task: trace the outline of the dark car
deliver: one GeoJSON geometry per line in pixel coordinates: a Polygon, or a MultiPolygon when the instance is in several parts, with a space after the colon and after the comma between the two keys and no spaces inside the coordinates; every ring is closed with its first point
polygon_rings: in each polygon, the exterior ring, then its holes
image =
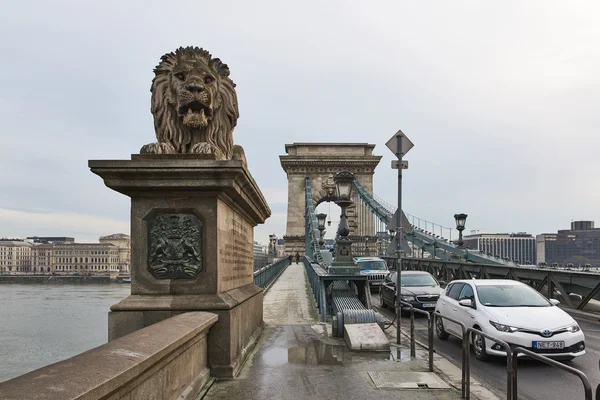
{"type": "MultiPolygon", "coordinates": [[[[442,290],[438,281],[430,274],[424,271],[401,271],[401,300],[411,304],[415,308],[433,312],[442,290]]],[[[385,279],[383,283],[380,287],[380,304],[382,308],[389,306],[394,308],[396,291],[395,289],[396,283],[396,271],[392,271],[385,279]]],[[[408,311],[409,307],[403,305],[402,312],[408,311]]]]}

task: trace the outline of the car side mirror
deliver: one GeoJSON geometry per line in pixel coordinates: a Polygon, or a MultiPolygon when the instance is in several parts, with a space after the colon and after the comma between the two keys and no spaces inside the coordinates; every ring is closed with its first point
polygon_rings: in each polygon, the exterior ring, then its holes
{"type": "Polygon", "coordinates": [[[473,304],[471,299],[462,299],[460,300],[459,301],[459,305],[465,307],[473,307],[473,304]]]}
{"type": "Polygon", "coordinates": [[[446,282],[444,281],[439,281],[439,285],[441,288],[445,288],[446,286],[446,282]]]}
{"type": "Polygon", "coordinates": [[[555,306],[558,306],[560,303],[560,301],[556,299],[552,299],[548,300],[555,306]]]}

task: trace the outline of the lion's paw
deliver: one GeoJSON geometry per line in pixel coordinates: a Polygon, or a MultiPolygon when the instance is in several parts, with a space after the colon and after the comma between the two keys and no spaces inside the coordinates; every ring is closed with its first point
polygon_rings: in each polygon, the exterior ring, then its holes
{"type": "Polygon", "coordinates": [[[169,143],[165,142],[160,142],[156,143],[153,143],[145,145],[140,149],[140,154],[175,154],[176,152],[174,146],[169,143]]]}
{"type": "Polygon", "coordinates": [[[232,149],[232,160],[238,160],[242,161],[243,165],[247,167],[247,160],[245,154],[245,153],[242,147],[238,145],[234,145],[232,149]]]}
{"type": "Polygon", "coordinates": [[[205,142],[200,142],[202,143],[197,143],[191,148],[190,153],[195,154],[214,154],[217,160],[224,158],[221,150],[217,147],[209,143],[205,142]]]}

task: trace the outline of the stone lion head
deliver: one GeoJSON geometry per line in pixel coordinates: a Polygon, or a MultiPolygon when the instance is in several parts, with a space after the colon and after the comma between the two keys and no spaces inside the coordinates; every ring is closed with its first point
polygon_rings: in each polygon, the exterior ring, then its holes
{"type": "Polygon", "coordinates": [[[154,70],[155,76],[152,82],[151,91],[152,95],[151,106],[158,143],[143,146],[140,153],[180,153],[215,154],[217,159],[235,159],[235,152],[232,133],[237,121],[239,114],[234,82],[229,77],[229,67],[217,58],[213,58],[208,51],[197,47],[180,47],[176,51],[163,55],[160,62],[154,70]]]}

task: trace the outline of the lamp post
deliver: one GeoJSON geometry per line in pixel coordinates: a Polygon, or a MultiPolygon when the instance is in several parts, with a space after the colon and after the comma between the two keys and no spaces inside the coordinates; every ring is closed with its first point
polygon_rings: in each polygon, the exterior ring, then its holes
{"type": "Polygon", "coordinates": [[[349,172],[345,171],[336,174],[334,177],[337,198],[335,202],[341,209],[340,220],[338,230],[338,236],[336,240],[336,248],[335,259],[330,268],[334,270],[334,273],[347,274],[358,274],[360,271],[358,266],[354,265],[352,257],[352,248],[351,250],[352,241],[348,239],[349,229],[346,212],[348,207],[353,203],[351,199],[352,187],[354,179],[354,175],[349,172]]]}
{"type": "Polygon", "coordinates": [[[327,214],[321,213],[316,216],[317,217],[318,229],[320,232],[320,236],[319,245],[323,248],[325,242],[324,239],[325,221],[326,223],[327,214]]]}
{"type": "Polygon", "coordinates": [[[466,220],[468,215],[463,213],[459,214],[455,214],[454,216],[456,224],[456,228],[459,232],[458,247],[462,248],[464,243],[463,240],[462,236],[462,232],[465,228],[465,226],[466,220]]]}

